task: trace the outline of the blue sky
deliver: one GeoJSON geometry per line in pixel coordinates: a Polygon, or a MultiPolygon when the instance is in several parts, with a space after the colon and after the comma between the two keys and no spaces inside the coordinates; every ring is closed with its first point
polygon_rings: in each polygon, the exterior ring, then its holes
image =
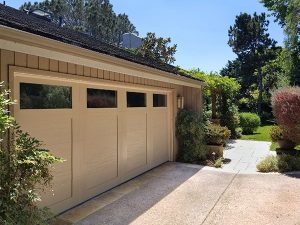
{"type": "MultiPolygon", "coordinates": [[[[149,1],[133,0],[111,0],[116,13],[125,13],[129,15],[130,19],[137,28],[141,36],[145,36],[147,32],[155,32],[158,36],[167,37],[171,37],[173,43],[178,45],[175,65],[178,65],[185,69],[198,68],[208,72],[213,71],[218,71],[226,65],[227,61],[236,58],[231,49],[227,44],[228,38],[228,30],[229,26],[234,24],[235,16],[242,12],[246,12],[251,14],[255,12],[268,12],[258,0],[191,0],[187,1],[177,0],[153,0],[149,1]]],[[[272,37],[281,45],[283,42],[284,37],[282,29],[270,17],[270,22],[269,31],[272,37]]],[[[6,0],[6,4],[18,8],[24,1],[20,0],[6,0]]]]}

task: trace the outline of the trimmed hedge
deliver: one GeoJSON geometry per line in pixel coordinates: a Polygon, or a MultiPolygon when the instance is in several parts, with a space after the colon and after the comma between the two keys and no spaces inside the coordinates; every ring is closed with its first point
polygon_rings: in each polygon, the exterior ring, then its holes
{"type": "Polygon", "coordinates": [[[260,118],[257,114],[253,113],[240,113],[240,127],[242,128],[243,132],[243,134],[253,134],[257,129],[260,126],[261,122],[260,118]]]}

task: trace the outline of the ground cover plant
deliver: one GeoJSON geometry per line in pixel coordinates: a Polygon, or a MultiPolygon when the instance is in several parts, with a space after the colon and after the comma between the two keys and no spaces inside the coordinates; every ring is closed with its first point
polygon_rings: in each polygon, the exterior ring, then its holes
{"type": "Polygon", "coordinates": [[[272,155],[268,156],[260,162],[257,165],[257,167],[258,171],[263,172],[283,172],[296,171],[300,171],[300,156],[292,156],[287,154],[283,154],[281,155],[276,156],[272,155]]]}
{"type": "Polygon", "coordinates": [[[37,202],[41,199],[39,194],[46,187],[50,185],[52,178],[50,166],[63,160],[54,156],[47,150],[41,147],[41,142],[31,136],[27,133],[24,133],[16,123],[13,117],[10,116],[8,109],[14,102],[8,98],[9,92],[4,90],[1,84],[0,103],[0,135],[1,133],[0,145],[0,225],[42,225],[50,223],[48,220],[51,215],[50,211],[45,208],[37,208],[37,202]]]}

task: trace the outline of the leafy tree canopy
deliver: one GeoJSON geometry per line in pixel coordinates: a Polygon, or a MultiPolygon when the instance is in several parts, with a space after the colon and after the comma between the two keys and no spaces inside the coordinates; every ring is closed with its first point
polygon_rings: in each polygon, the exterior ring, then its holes
{"type": "Polygon", "coordinates": [[[122,39],[122,35],[125,33],[138,33],[135,27],[131,22],[126,14],[117,14],[114,12],[112,4],[110,4],[109,0],[42,0],[44,1],[31,3],[30,1],[20,6],[20,10],[41,9],[51,12],[53,15],[54,22],[59,23],[59,18],[63,18],[64,25],[72,29],[88,33],[101,39],[106,42],[120,46],[122,39]]]}
{"type": "Polygon", "coordinates": [[[284,73],[290,77],[290,83],[293,85],[300,85],[300,28],[299,30],[300,22],[300,0],[261,0],[265,7],[269,9],[276,18],[276,21],[278,21],[284,29],[286,35],[286,39],[285,43],[286,51],[284,51],[285,56],[284,59],[284,73]]]}
{"type": "Polygon", "coordinates": [[[145,57],[152,58],[156,60],[158,60],[164,63],[171,63],[175,62],[175,60],[174,53],[175,55],[177,49],[177,45],[175,44],[171,46],[168,45],[171,43],[171,38],[168,38],[156,37],[155,33],[153,33],[149,32],[145,38],[143,38],[143,43],[141,47],[136,50],[137,53],[145,57]]]}

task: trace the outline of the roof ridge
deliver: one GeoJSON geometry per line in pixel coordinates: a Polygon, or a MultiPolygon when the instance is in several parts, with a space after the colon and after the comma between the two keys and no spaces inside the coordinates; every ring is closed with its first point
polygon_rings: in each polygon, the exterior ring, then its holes
{"type": "Polygon", "coordinates": [[[149,58],[129,52],[124,49],[120,48],[109,43],[105,42],[98,37],[95,37],[79,31],[77,31],[67,27],[61,27],[53,22],[49,22],[39,18],[35,17],[24,12],[13,8],[9,6],[6,6],[0,3],[0,24],[5,26],[10,27],[27,32],[45,37],[66,43],[77,46],[97,52],[140,64],[167,72],[197,80],[200,80],[187,74],[181,74],[177,67],[159,61],[151,58],[149,58]]]}

